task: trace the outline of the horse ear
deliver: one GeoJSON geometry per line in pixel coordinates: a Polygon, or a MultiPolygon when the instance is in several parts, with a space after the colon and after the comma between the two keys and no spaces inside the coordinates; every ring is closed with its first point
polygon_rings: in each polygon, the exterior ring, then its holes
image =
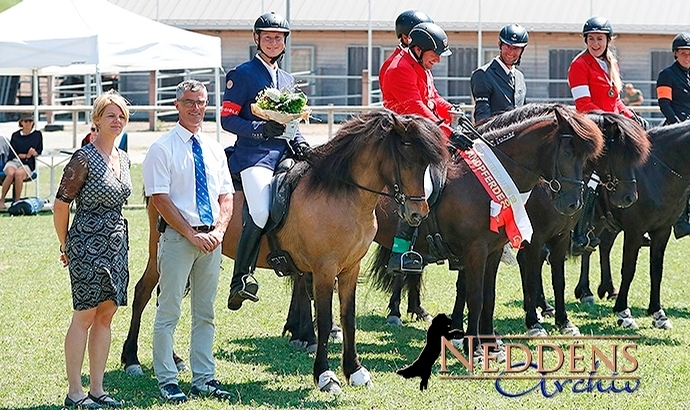
{"type": "Polygon", "coordinates": [[[566,113],[557,107],[554,111],[557,123],[560,129],[562,127],[565,125],[569,124],[570,120],[568,117],[569,114],[566,113]]]}
{"type": "Polygon", "coordinates": [[[409,119],[396,114],[392,112],[393,131],[401,137],[407,135],[408,125],[409,119]]]}

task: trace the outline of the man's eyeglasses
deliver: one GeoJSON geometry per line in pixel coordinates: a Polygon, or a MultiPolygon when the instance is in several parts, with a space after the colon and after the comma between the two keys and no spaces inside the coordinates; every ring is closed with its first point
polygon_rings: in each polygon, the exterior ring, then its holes
{"type": "Polygon", "coordinates": [[[208,102],[208,100],[196,100],[185,99],[181,100],[178,100],[184,107],[189,108],[197,107],[202,108],[207,106],[208,102]]]}

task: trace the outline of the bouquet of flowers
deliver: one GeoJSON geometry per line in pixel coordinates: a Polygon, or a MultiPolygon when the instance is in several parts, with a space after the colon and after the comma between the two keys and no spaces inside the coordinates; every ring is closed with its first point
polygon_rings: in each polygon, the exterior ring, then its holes
{"type": "Polygon", "coordinates": [[[251,109],[253,114],[265,120],[272,120],[283,124],[287,124],[292,121],[307,120],[311,111],[306,107],[307,99],[306,95],[302,92],[294,92],[287,89],[279,90],[275,88],[267,88],[257,93],[256,102],[251,104],[251,109]]]}

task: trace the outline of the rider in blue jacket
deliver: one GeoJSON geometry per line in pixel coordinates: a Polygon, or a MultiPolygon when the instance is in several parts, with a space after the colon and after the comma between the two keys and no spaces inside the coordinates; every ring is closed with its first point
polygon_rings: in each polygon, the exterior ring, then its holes
{"type": "Polygon", "coordinates": [[[273,120],[266,121],[252,114],[250,105],[255,102],[258,93],[267,88],[292,91],[295,86],[293,76],[278,67],[278,62],[285,52],[285,41],[290,32],[289,22],[273,11],[260,16],[254,23],[253,36],[258,52],[254,58],[229,71],[226,77],[226,88],[222,105],[221,122],[224,129],[237,135],[234,152],[229,159],[230,172],[240,174],[245,200],[243,211],[243,225],[238,244],[228,304],[228,309],[239,310],[244,300],[258,301],[258,283],[253,275],[259,251],[263,229],[268,221],[270,201],[270,183],[277,165],[286,154],[301,158],[306,156],[310,148],[297,128],[294,139],[289,141],[284,138],[285,126],[273,120]]]}

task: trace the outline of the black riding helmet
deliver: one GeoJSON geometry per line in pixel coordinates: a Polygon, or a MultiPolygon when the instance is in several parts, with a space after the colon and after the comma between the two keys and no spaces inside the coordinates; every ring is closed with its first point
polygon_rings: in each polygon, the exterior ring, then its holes
{"type": "Polygon", "coordinates": [[[395,29],[397,38],[400,39],[402,35],[409,35],[410,31],[418,24],[426,22],[433,23],[433,20],[425,13],[421,11],[415,10],[408,10],[401,13],[397,18],[395,22],[395,29]]]}
{"type": "Polygon", "coordinates": [[[527,30],[523,27],[517,24],[510,24],[505,26],[501,29],[499,33],[499,37],[500,41],[504,43],[512,46],[521,47],[526,47],[528,43],[529,38],[527,30]]]}
{"type": "Polygon", "coordinates": [[[613,29],[611,24],[609,20],[604,17],[596,16],[587,20],[583,27],[582,33],[586,40],[587,34],[592,33],[602,33],[606,34],[609,39],[613,36],[613,29]]]}
{"type": "Polygon", "coordinates": [[[434,23],[425,22],[415,26],[409,33],[410,41],[409,47],[418,46],[422,52],[432,50],[437,54],[441,56],[447,56],[452,54],[448,44],[448,38],[444,30],[439,26],[434,23]]]}
{"type": "Polygon", "coordinates": [[[290,33],[290,27],[288,21],[280,15],[273,12],[270,12],[263,14],[255,21],[253,29],[255,34],[259,34],[259,32],[265,30],[272,31],[285,32],[287,37],[290,33]]]}
{"type": "Polygon", "coordinates": [[[672,44],[672,51],[674,52],[678,50],[679,49],[690,49],[690,34],[685,32],[680,33],[674,37],[672,44]]]}
{"type": "MultiPolygon", "coordinates": [[[[280,15],[273,12],[269,12],[261,15],[255,22],[253,27],[253,31],[259,38],[255,40],[256,42],[258,51],[266,55],[265,53],[261,48],[260,39],[260,31],[275,31],[284,33],[286,39],[290,32],[290,27],[288,21],[280,15]]],[[[271,58],[271,63],[274,63],[284,56],[285,50],[277,56],[271,58]]]]}

